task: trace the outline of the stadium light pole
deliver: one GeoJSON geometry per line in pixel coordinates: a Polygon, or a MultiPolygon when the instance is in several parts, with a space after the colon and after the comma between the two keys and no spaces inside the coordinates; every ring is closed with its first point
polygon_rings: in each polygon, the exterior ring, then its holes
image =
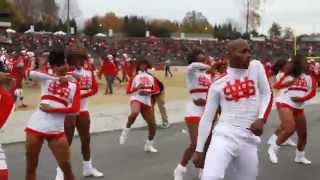
{"type": "Polygon", "coordinates": [[[298,54],[297,53],[297,37],[295,31],[294,33],[294,55],[298,54]]]}
{"type": "Polygon", "coordinates": [[[67,34],[70,35],[70,0],[67,0],[67,34]]]}
{"type": "Polygon", "coordinates": [[[247,5],[246,3],[247,7],[246,22],[246,34],[249,34],[249,18],[250,14],[249,16],[250,12],[250,0],[245,0],[247,1],[247,5]]]}

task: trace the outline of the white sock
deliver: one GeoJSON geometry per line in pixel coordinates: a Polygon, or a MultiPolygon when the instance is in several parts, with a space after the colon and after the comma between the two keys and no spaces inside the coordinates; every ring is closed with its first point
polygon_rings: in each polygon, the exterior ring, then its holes
{"type": "Polygon", "coordinates": [[[279,150],[280,148],[279,144],[278,146],[275,140],[271,145],[271,147],[275,150],[279,150]]]}
{"type": "Polygon", "coordinates": [[[83,167],[86,169],[91,169],[93,166],[92,167],[92,163],[91,159],[88,161],[83,161],[83,167]]]}
{"type": "Polygon", "coordinates": [[[186,167],[181,165],[182,164],[178,164],[177,168],[176,169],[180,171],[185,172],[187,171],[187,168],[186,167]]]}
{"type": "Polygon", "coordinates": [[[305,152],[303,151],[299,151],[297,148],[296,151],[296,156],[299,157],[304,157],[305,156],[305,152]]]}

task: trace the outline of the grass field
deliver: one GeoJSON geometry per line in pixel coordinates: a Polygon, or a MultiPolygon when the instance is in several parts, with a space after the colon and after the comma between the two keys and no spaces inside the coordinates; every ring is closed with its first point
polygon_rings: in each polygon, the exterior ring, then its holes
{"type": "MultiPolygon", "coordinates": [[[[155,74],[165,85],[166,93],[166,97],[167,101],[176,100],[182,100],[188,98],[188,92],[185,87],[185,83],[184,72],[180,71],[174,72],[174,78],[164,78],[164,71],[156,71],[155,74]]],[[[99,92],[94,96],[90,100],[90,105],[92,106],[116,104],[127,104],[128,102],[129,96],[125,94],[126,84],[118,84],[118,81],[115,82],[114,91],[114,95],[104,95],[105,89],[105,83],[103,80],[99,80],[99,92]]],[[[39,99],[40,90],[39,86],[29,87],[25,86],[24,90],[25,102],[28,106],[28,108],[20,109],[18,108],[19,111],[24,110],[29,110],[33,109],[38,105],[39,99]]]]}

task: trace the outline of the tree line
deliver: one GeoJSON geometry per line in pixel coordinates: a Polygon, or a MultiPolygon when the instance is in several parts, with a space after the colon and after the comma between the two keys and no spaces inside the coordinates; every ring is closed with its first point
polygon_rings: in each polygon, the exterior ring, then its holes
{"type": "MultiPolygon", "coordinates": [[[[159,37],[169,37],[173,33],[202,33],[211,34],[215,37],[221,40],[228,39],[233,39],[241,37],[248,38],[252,35],[259,36],[259,35],[254,29],[248,34],[242,33],[236,21],[229,20],[224,23],[212,25],[204,15],[200,12],[194,11],[189,11],[185,16],[181,22],[174,21],[166,19],[151,19],[147,17],[139,16],[127,16],[121,17],[112,12],[108,12],[103,16],[94,16],[86,21],[82,32],[88,35],[94,35],[98,33],[108,33],[109,29],[112,29],[114,33],[122,33],[130,37],[144,37],[146,32],[149,31],[151,35],[159,37]]],[[[2,18],[1,20],[10,20],[12,23],[12,27],[19,32],[23,32],[29,29],[31,24],[35,27],[35,31],[45,31],[54,32],[60,30],[67,31],[67,24],[65,20],[59,16],[59,9],[64,7],[59,6],[55,0],[0,0],[0,12],[9,12],[12,14],[11,18],[2,18]]],[[[295,36],[292,28],[288,27],[283,28],[277,23],[273,23],[269,30],[268,34],[271,39],[291,39],[295,36]]],[[[78,31],[78,25],[75,19],[73,17],[70,22],[70,26],[74,28],[76,34],[78,31]]],[[[76,1],[72,1],[72,9],[77,9],[76,1]]],[[[79,12],[74,12],[75,14],[79,14],[79,12]]]]}

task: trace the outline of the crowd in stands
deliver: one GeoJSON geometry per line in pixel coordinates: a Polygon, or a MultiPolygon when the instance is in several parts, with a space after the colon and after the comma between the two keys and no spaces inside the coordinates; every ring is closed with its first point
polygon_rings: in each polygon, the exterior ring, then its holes
{"type": "MultiPolygon", "coordinates": [[[[60,46],[64,47],[74,43],[81,43],[95,58],[99,58],[104,55],[111,54],[115,57],[118,57],[125,53],[134,58],[144,57],[154,64],[164,64],[169,58],[174,65],[187,65],[188,55],[196,48],[204,50],[206,53],[215,58],[223,58],[223,50],[227,41],[185,40],[181,40],[166,38],[159,38],[155,37],[145,38],[124,38],[115,37],[111,38],[90,36],[57,36],[50,34],[10,34],[11,44],[3,45],[6,46],[9,51],[17,51],[23,49],[34,51],[40,48],[45,49],[55,46],[60,46]]],[[[251,42],[253,53],[257,59],[263,59],[270,58],[274,61],[283,58],[288,58],[293,52],[294,47],[293,42],[285,41],[264,41],[262,42],[251,42]]],[[[319,54],[320,43],[304,43],[298,43],[298,47],[301,54],[319,54]]]]}
{"type": "MultiPolygon", "coordinates": [[[[113,94],[113,85],[115,81],[123,82],[127,82],[134,76],[135,68],[135,61],[141,59],[146,59],[154,65],[161,64],[161,67],[167,71],[167,76],[173,77],[170,71],[170,65],[187,65],[191,54],[196,49],[200,49],[205,52],[212,61],[219,62],[225,62],[223,55],[225,44],[227,42],[221,41],[217,42],[213,41],[192,41],[154,38],[125,38],[121,39],[109,38],[83,37],[73,37],[48,35],[12,34],[12,44],[3,44],[0,53],[0,71],[5,72],[10,72],[12,76],[16,79],[16,92],[17,100],[21,101],[21,106],[24,107],[23,98],[23,82],[25,79],[25,73],[34,67],[31,66],[37,66],[44,71],[50,73],[50,69],[47,64],[46,59],[50,47],[63,46],[63,47],[72,46],[72,44],[80,44],[85,47],[90,54],[87,61],[86,67],[90,69],[97,69],[97,74],[100,79],[104,79],[106,82],[105,94],[113,94]]],[[[260,59],[265,66],[266,71],[270,79],[277,73],[273,70],[279,60],[289,62],[292,51],[293,45],[288,42],[280,42],[276,43],[268,42],[251,42],[254,58],[260,59]]],[[[310,72],[320,81],[320,63],[313,59],[309,59],[309,66],[310,72]]],[[[300,44],[300,51],[306,54],[316,53],[319,45],[315,43],[311,44],[300,44]],[[311,51],[310,53],[310,46],[312,46],[311,51]]]]}

